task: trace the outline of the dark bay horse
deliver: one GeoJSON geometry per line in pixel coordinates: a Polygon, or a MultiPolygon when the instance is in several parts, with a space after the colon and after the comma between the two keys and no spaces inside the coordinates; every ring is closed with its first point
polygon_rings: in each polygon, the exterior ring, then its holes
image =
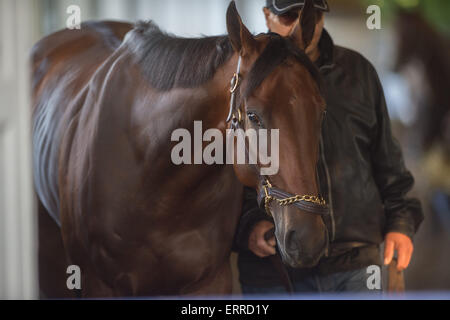
{"type": "Polygon", "coordinates": [[[231,292],[231,273],[229,259],[233,238],[240,214],[243,184],[264,192],[262,185],[269,178],[272,188],[264,188],[271,195],[268,205],[276,223],[276,235],[284,261],[292,266],[313,265],[323,255],[327,245],[327,232],[321,216],[323,205],[310,200],[295,200],[293,205],[280,205],[277,199],[297,195],[318,195],[316,168],[321,122],[325,106],[319,90],[317,71],[302,50],[311,40],[314,27],[308,17],[315,14],[311,6],[303,10],[301,22],[288,40],[273,34],[252,35],[243,24],[232,1],[227,13],[228,36],[193,39],[174,38],[163,33],[152,23],[139,23],[133,28],[128,24],[108,22],[83,24],[81,31],[61,31],[40,41],[33,50],[33,134],[35,185],[40,204],[40,238],[41,272],[62,272],[45,259],[79,266],[82,274],[82,293],[84,297],[226,294],[231,292]],[[194,121],[202,121],[204,129],[216,128],[225,133],[231,103],[234,125],[243,128],[280,128],[280,169],[278,174],[264,179],[256,173],[258,166],[204,165],[174,165],[171,160],[171,134],[175,129],[185,128],[193,133],[194,121]],[[239,59],[240,63],[236,94],[231,99],[230,80],[235,77],[239,59]],[[62,243],[56,244],[58,236],[62,236],[62,243]]]}

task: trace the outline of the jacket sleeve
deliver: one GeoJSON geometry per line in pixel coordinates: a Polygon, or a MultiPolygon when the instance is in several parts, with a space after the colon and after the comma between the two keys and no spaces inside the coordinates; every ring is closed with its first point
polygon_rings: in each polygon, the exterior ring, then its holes
{"type": "Polygon", "coordinates": [[[390,122],[383,90],[379,79],[375,70],[373,70],[376,86],[374,99],[376,108],[377,120],[376,140],[373,146],[373,154],[372,159],[374,171],[374,175],[384,206],[386,217],[385,234],[392,232],[398,232],[407,235],[412,239],[424,218],[420,202],[418,199],[408,197],[407,195],[411,190],[414,184],[414,179],[410,172],[406,168],[400,146],[397,140],[392,135],[390,122]]]}
{"type": "Polygon", "coordinates": [[[250,233],[252,229],[256,223],[264,220],[271,221],[273,220],[265,213],[265,211],[259,208],[257,200],[257,194],[255,190],[251,188],[245,187],[243,197],[242,213],[240,219],[235,236],[233,246],[233,251],[241,251],[248,250],[248,241],[250,233]]]}

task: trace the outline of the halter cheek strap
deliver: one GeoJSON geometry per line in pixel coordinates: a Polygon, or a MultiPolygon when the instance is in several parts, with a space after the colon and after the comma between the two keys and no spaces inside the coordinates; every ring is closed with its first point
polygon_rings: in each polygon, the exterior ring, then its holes
{"type": "Polygon", "coordinates": [[[228,114],[226,122],[228,123],[233,120],[232,127],[236,128],[238,124],[242,121],[242,114],[239,108],[236,108],[236,97],[238,88],[240,87],[241,81],[240,68],[241,70],[242,57],[240,56],[239,55],[237,69],[232,78],[230,85],[230,91],[231,95],[230,104],[229,114],[228,114]]]}

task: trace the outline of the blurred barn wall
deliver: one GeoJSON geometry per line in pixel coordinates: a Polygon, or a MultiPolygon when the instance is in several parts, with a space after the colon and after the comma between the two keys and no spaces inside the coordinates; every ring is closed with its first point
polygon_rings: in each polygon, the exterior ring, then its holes
{"type": "Polygon", "coordinates": [[[36,2],[27,0],[0,0],[0,140],[0,299],[32,299],[37,298],[37,283],[36,240],[35,223],[30,154],[31,150],[30,141],[30,118],[28,53],[36,39],[37,22],[36,15],[36,2]]]}

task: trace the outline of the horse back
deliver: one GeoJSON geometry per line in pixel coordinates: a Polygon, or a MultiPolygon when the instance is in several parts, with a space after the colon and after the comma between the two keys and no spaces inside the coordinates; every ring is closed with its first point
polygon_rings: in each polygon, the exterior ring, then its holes
{"type": "Polygon", "coordinates": [[[59,224],[58,162],[61,138],[64,129],[62,120],[71,103],[80,96],[94,74],[105,61],[121,44],[125,35],[132,29],[132,25],[119,22],[88,22],[81,25],[81,30],[63,30],[50,35],[41,40],[33,47],[31,55],[31,65],[33,128],[32,136],[33,142],[33,162],[35,189],[39,199],[53,219],[59,224]]]}
{"type": "MultiPolygon", "coordinates": [[[[38,94],[40,89],[42,90],[49,76],[54,79],[64,75],[57,71],[59,71],[76,59],[85,59],[85,63],[77,66],[80,70],[89,72],[83,78],[88,78],[96,68],[91,68],[96,64],[103,61],[120,46],[125,35],[133,28],[129,23],[106,21],[104,22],[87,22],[82,24],[80,30],[72,30],[66,29],[52,34],[39,41],[32,49],[31,53],[32,81],[32,90],[34,95],[38,94]],[[86,59],[91,57],[95,55],[94,61],[86,59]]],[[[80,77],[78,81],[84,81],[80,77]]]]}

